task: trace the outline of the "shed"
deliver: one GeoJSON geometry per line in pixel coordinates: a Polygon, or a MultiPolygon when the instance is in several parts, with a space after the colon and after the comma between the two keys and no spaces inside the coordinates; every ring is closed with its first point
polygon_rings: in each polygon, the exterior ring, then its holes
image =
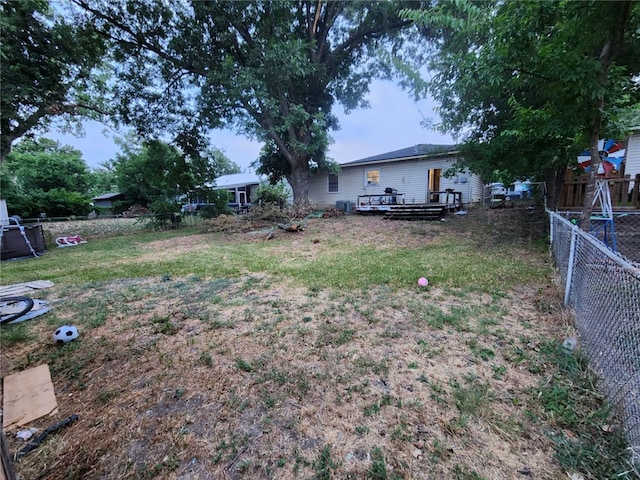
{"type": "Polygon", "coordinates": [[[106,193],[92,198],[95,207],[99,208],[108,209],[113,208],[113,202],[121,199],[123,194],[116,192],[114,193],[106,193]]]}
{"type": "Polygon", "coordinates": [[[323,208],[350,202],[357,206],[358,198],[364,195],[383,195],[387,192],[396,192],[404,204],[426,204],[439,201],[436,193],[448,190],[460,192],[462,205],[478,202],[482,199],[483,186],[480,177],[467,171],[458,171],[451,175],[444,176],[454,166],[457,156],[457,147],[453,145],[418,144],[416,145],[340,164],[340,173],[318,173],[311,177],[309,187],[309,199],[323,208]]]}

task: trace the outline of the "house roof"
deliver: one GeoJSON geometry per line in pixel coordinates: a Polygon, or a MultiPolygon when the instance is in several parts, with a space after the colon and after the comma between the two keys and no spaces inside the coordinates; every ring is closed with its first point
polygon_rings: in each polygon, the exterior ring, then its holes
{"type": "Polygon", "coordinates": [[[341,164],[341,166],[349,166],[363,164],[413,159],[426,157],[449,156],[457,153],[457,146],[452,145],[415,144],[416,145],[393,151],[341,164]]]}
{"type": "Polygon", "coordinates": [[[218,189],[225,188],[231,188],[261,183],[261,179],[257,175],[249,173],[240,173],[238,174],[234,174],[224,175],[217,178],[214,183],[214,188],[218,189]]]}
{"type": "Polygon", "coordinates": [[[110,200],[115,198],[121,195],[121,193],[117,192],[115,193],[108,193],[93,197],[92,199],[95,200],[110,200]]]}

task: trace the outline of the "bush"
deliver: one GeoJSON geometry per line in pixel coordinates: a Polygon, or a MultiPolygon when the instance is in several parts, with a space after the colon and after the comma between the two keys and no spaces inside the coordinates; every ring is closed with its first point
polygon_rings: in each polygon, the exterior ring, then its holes
{"type": "Polygon", "coordinates": [[[287,203],[288,195],[286,188],[283,182],[274,185],[268,184],[261,184],[253,193],[253,202],[261,205],[274,204],[283,209],[287,203]]]}
{"type": "Polygon", "coordinates": [[[91,209],[88,196],[79,193],[57,188],[48,191],[38,190],[32,191],[28,197],[22,197],[18,196],[7,200],[12,215],[16,213],[25,218],[34,218],[39,217],[43,212],[49,217],[83,216],[88,214],[91,209]]]}
{"type": "Polygon", "coordinates": [[[179,212],[180,210],[176,203],[164,199],[160,199],[151,203],[149,207],[151,212],[153,215],[149,220],[150,226],[154,228],[168,228],[166,227],[177,228],[181,220],[179,212]]]}
{"type": "Polygon", "coordinates": [[[230,214],[232,213],[228,205],[229,199],[229,193],[225,190],[217,190],[209,193],[208,194],[209,203],[201,207],[198,211],[199,215],[204,218],[214,218],[222,214],[230,214]]]}

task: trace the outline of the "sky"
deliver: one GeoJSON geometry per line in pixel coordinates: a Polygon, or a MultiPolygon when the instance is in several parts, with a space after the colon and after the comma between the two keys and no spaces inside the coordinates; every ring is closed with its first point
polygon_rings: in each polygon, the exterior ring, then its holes
{"type": "MultiPolygon", "coordinates": [[[[376,81],[371,84],[367,99],[371,108],[355,110],[346,115],[340,105],[334,106],[334,113],[339,119],[341,130],[330,133],[334,141],[329,149],[328,156],[340,164],[404,148],[417,144],[455,144],[453,137],[425,128],[420,124],[425,118],[436,124],[439,120],[434,110],[434,103],[431,99],[414,102],[408,93],[403,91],[391,81],[376,81]]],[[[84,138],[53,131],[48,132],[45,136],[80,150],[89,167],[96,168],[102,163],[114,158],[120,149],[113,139],[113,131],[105,135],[106,127],[96,122],[89,122],[84,125],[84,138]]],[[[228,158],[239,166],[243,172],[251,172],[250,164],[258,157],[261,145],[227,130],[215,130],[212,135],[212,145],[224,151],[228,158]]]]}

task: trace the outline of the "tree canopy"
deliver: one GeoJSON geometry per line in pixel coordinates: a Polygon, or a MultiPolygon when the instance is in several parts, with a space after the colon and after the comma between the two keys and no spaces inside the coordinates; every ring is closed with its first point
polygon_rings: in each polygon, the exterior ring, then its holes
{"type": "Polygon", "coordinates": [[[574,163],[578,152],[589,145],[598,162],[597,142],[601,135],[614,136],[619,135],[620,118],[626,109],[638,103],[640,91],[637,77],[640,72],[640,4],[632,2],[541,2],[535,1],[503,2],[499,1],[477,2],[458,1],[441,3],[438,11],[405,11],[404,16],[437,29],[440,41],[438,50],[429,65],[434,75],[430,90],[439,102],[443,129],[453,132],[461,138],[462,158],[466,165],[489,181],[496,170],[513,179],[534,176],[548,180],[557,175],[564,175],[567,165],[574,163]]]}
{"type": "Polygon", "coordinates": [[[99,76],[99,69],[105,50],[105,40],[95,33],[90,23],[69,22],[52,10],[47,0],[25,0],[17,1],[1,0],[0,5],[0,26],[2,38],[0,45],[0,82],[2,86],[0,90],[0,164],[4,161],[16,140],[42,127],[53,117],[87,115],[102,110],[100,93],[104,78],[99,76]]]}
{"type": "Polygon", "coordinates": [[[33,140],[26,138],[19,142],[0,167],[0,188],[11,212],[27,218],[39,217],[43,213],[50,217],[74,215],[86,215],[90,210],[90,199],[91,175],[80,151],[68,146],[62,146],[56,141],[44,138],[33,140]]]}
{"type": "Polygon", "coordinates": [[[134,141],[122,144],[123,153],[117,155],[110,166],[115,175],[119,191],[128,205],[139,204],[146,207],[160,201],[176,202],[180,197],[193,194],[198,195],[212,190],[214,180],[221,175],[240,172],[239,168],[220,149],[208,147],[205,143],[198,146],[205,151],[190,150],[190,155],[185,153],[178,148],[158,139],[144,141],[140,144],[134,141]]]}
{"type": "MultiPolygon", "coordinates": [[[[248,2],[213,1],[209,2],[103,0],[72,0],[84,12],[81,18],[91,21],[104,36],[115,43],[118,81],[114,93],[121,121],[134,125],[143,136],[171,132],[176,136],[203,136],[209,129],[225,126],[270,145],[277,152],[279,161],[270,163],[265,172],[287,178],[292,187],[295,201],[307,201],[309,168],[326,168],[332,165],[326,154],[330,131],[339,127],[332,111],[335,101],[341,102],[347,110],[363,104],[370,80],[377,75],[389,75],[389,68],[380,61],[379,51],[385,50],[400,54],[411,31],[411,22],[398,17],[399,2],[252,1],[248,2]]],[[[419,50],[412,52],[411,60],[419,61],[419,50]]],[[[402,6],[419,6],[421,2],[404,2],[402,6]]]]}

